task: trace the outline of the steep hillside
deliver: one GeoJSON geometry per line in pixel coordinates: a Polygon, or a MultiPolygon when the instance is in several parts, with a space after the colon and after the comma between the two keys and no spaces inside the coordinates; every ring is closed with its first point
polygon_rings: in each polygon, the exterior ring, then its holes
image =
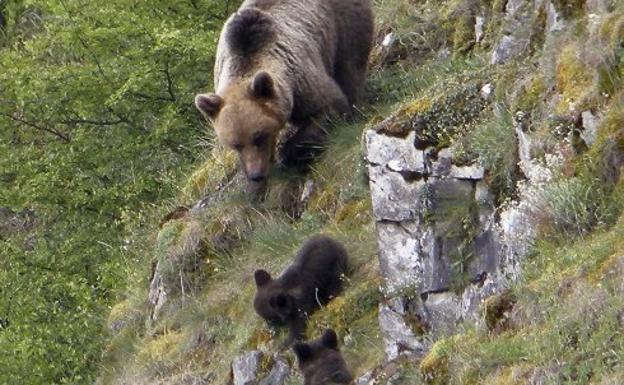
{"type": "Polygon", "coordinates": [[[316,337],[328,326],[337,330],[344,354],[360,384],[621,384],[624,380],[624,285],[624,182],[620,177],[624,163],[624,100],[621,59],[624,35],[624,3],[617,1],[436,1],[380,0],[375,3],[379,30],[366,95],[354,122],[334,121],[328,146],[308,174],[277,169],[265,199],[252,202],[244,192],[234,154],[215,143],[202,166],[190,175],[175,204],[162,210],[165,219],[157,226],[139,270],[128,277],[128,289],[109,315],[110,340],[105,352],[99,384],[301,384],[301,376],[292,367],[294,355],[279,348],[285,332],[268,329],[252,309],[254,269],[261,267],[275,273],[285,267],[304,240],[313,234],[326,233],[343,242],[355,262],[344,294],[312,317],[307,336],[316,337]]]}

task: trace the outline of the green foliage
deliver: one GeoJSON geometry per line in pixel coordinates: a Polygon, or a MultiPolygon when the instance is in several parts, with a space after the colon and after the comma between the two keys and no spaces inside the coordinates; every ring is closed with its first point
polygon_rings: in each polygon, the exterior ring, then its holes
{"type": "Polygon", "coordinates": [[[616,219],[619,212],[618,206],[620,202],[615,202],[603,187],[598,179],[574,177],[562,179],[550,185],[542,192],[547,211],[552,218],[555,229],[559,234],[569,237],[584,235],[596,227],[596,226],[610,224],[616,219]]]}
{"type": "Polygon", "coordinates": [[[518,174],[518,161],[517,144],[511,114],[499,106],[492,117],[476,127],[460,142],[462,152],[461,156],[466,158],[465,162],[469,159],[477,159],[488,172],[489,184],[500,202],[512,196],[518,174]]]}
{"type": "Polygon", "coordinates": [[[36,227],[28,232],[2,237],[2,258],[0,262],[0,318],[7,319],[10,325],[0,332],[0,384],[92,383],[105,336],[107,306],[124,285],[126,270],[132,278],[146,270],[135,265],[142,257],[141,226],[152,222],[156,207],[176,193],[180,170],[188,169],[198,154],[194,147],[203,125],[191,102],[195,93],[210,86],[216,39],[221,23],[236,4],[217,0],[136,2],[117,0],[104,4],[74,0],[50,0],[39,2],[12,0],[1,4],[6,23],[0,35],[0,207],[34,210],[36,227]]]}

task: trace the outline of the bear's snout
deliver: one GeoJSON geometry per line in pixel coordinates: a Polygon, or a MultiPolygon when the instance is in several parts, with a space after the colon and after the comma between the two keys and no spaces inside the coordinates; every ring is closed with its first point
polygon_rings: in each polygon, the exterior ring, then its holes
{"type": "Polygon", "coordinates": [[[265,174],[262,172],[256,172],[248,175],[248,179],[250,182],[259,183],[264,182],[267,178],[266,174],[265,174]]]}

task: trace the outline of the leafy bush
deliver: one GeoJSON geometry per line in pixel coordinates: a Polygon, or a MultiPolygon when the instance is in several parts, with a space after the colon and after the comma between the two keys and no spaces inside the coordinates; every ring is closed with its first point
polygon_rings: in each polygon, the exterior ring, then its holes
{"type": "Polygon", "coordinates": [[[35,229],[15,234],[0,234],[2,253],[0,263],[0,316],[8,326],[0,330],[0,384],[92,383],[105,336],[104,323],[110,302],[124,285],[125,272],[134,279],[144,268],[136,268],[145,254],[138,235],[156,213],[152,208],[176,194],[180,171],[188,169],[200,154],[195,148],[203,124],[191,101],[196,92],[211,87],[211,69],[219,27],[237,3],[214,0],[137,2],[115,0],[105,3],[64,0],[31,1],[15,0],[1,3],[6,22],[0,34],[0,205],[16,211],[27,208],[35,212],[35,229]]]}

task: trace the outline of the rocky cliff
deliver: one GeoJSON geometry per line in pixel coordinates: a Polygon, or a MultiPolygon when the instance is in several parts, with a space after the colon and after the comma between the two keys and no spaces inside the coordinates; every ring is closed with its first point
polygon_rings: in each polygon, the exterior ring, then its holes
{"type": "Polygon", "coordinates": [[[624,272],[624,184],[620,177],[624,163],[624,102],[622,90],[624,33],[624,4],[618,1],[460,0],[438,2],[394,0],[377,2],[378,34],[366,101],[355,123],[335,122],[328,147],[310,172],[300,176],[281,169],[263,202],[250,202],[241,190],[234,156],[217,146],[188,182],[180,197],[188,205],[171,211],[155,238],[151,273],[129,288],[127,297],[114,308],[109,319],[112,332],[101,384],[295,384],[303,382],[293,367],[293,354],[279,349],[280,332],[266,329],[251,308],[253,270],[260,266],[276,272],[283,268],[305,238],[320,231],[343,241],[356,262],[345,293],[312,317],[307,334],[316,337],[325,326],[336,328],[358,384],[623,384],[624,272]]]}

